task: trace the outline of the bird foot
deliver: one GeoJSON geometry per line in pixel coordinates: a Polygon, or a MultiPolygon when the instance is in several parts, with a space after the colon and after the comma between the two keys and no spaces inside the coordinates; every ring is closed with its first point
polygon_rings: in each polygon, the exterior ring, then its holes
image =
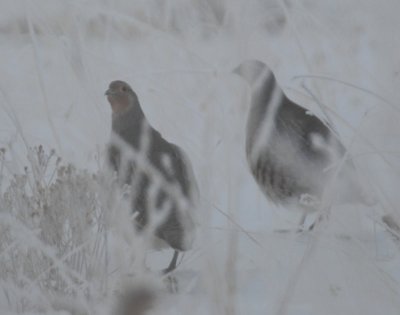
{"type": "Polygon", "coordinates": [[[303,233],[309,231],[309,229],[307,229],[303,226],[300,227],[299,226],[296,230],[297,235],[298,234],[303,233]]]}
{"type": "Polygon", "coordinates": [[[290,229],[274,229],[273,231],[274,233],[285,234],[298,234],[309,231],[308,230],[302,226],[301,227],[290,229]]]}
{"type": "Polygon", "coordinates": [[[176,268],[176,266],[170,266],[166,268],[162,270],[161,269],[161,274],[166,276],[167,275],[173,272],[176,268]]]}
{"type": "Polygon", "coordinates": [[[382,220],[385,225],[386,230],[390,232],[397,240],[400,240],[400,227],[399,225],[391,215],[387,214],[387,215],[382,216],[382,220]]]}
{"type": "Polygon", "coordinates": [[[320,204],[320,200],[315,196],[308,194],[301,194],[299,201],[300,205],[309,208],[316,209],[320,204]]]}
{"type": "Polygon", "coordinates": [[[163,281],[165,284],[167,289],[171,294],[175,294],[179,292],[178,282],[175,276],[171,274],[167,274],[163,280],[163,281]]]}

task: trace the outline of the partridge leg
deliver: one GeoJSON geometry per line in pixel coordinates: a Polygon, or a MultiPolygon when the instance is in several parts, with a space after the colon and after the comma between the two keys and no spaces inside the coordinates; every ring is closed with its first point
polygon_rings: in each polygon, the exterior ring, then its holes
{"type": "Polygon", "coordinates": [[[163,274],[167,274],[171,272],[176,269],[177,261],[179,253],[177,250],[175,250],[173,256],[173,257],[169,265],[166,269],[163,270],[163,274]]]}

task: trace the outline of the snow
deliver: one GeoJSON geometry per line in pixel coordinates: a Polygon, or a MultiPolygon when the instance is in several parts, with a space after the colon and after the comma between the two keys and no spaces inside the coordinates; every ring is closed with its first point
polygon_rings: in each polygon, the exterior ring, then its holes
{"type": "MultiPolygon", "coordinates": [[[[144,245],[129,239],[132,235],[119,230],[124,216],[110,221],[108,239],[111,271],[114,264],[123,266],[116,272],[100,276],[101,281],[108,278],[106,289],[86,300],[75,300],[78,311],[55,305],[72,304],[66,297],[66,303],[56,303],[46,299],[35,284],[20,293],[18,285],[0,275],[0,313],[5,314],[86,314],[108,314],[115,303],[115,292],[123,289],[120,279],[134,285],[148,277],[158,296],[151,314],[305,314],[400,314],[400,243],[385,229],[380,220],[381,215],[389,213],[400,218],[398,186],[400,173],[399,112],[399,37],[399,1],[347,0],[333,1],[184,0],[52,1],[23,1],[3,0],[0,7],[0,147],[6,147],[1,193],[5,191],[13,173],[22,173],[27,161],[28,148],[42,144],[48,153],[53,147],[64,163],[71,163],[78,169],[96,172],[103,167],[104,149],[110,136],[111,111],[104,94],[109,82],[118,78],[129,82],[138,95],[147,118],[166,138],[182,147],[190,158],[201,191],[200,224],[195,248],[185,254],[176,272],[178,293],[169,293],[167,283],[131,262],[132,246],[144,245]],[[249,58],[257,58],[269,64],[287,94],[321,117],[326,113],[352,154],[363,182],[378,201],[374,206],[337,206],[330,210],[330,215],[315,231],[306,233],[278,233],[280,229],[296,230],[301,213],[274,206],[266,200],[251,176],[245,160],[244,137],[249,92],[245,84],[230,71],[242,61],[249,58]],[[25,296],[40,305],[34,310],[24,309],[25,296]]],[[[165,269],[172,251],[147,251],[146,264],[151,270],[165,269]]],[[[12,231],[20,236],[12,246],[20,246],[27,238],[26,247],[36,246],[33,237],[37,231],[25,231],[17,224],[10,224],[12,231]]],[[[0,246],[0,261],[11,259],[10,251],[0,246]]],[[[97,290],[101,285],[89,277],[86,284],[97,290]]],[[[101,234],[85,231],[89,243],[101,234]]],[[[83,185],[92,192],[93,182],[83,181],[83,185]]],[[[52,248],[45,248],[46,255],[53,255],[52,248]]]]}

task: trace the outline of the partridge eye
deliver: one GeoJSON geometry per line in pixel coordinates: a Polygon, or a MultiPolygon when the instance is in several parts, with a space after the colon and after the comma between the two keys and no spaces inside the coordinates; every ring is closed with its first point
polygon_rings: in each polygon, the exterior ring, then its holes
{"type": "Polygon", "coordinates": [[[122,88],[123,93],[124,92],[128,91],[127,90],[127,89],[124,85],[122,88]]]}

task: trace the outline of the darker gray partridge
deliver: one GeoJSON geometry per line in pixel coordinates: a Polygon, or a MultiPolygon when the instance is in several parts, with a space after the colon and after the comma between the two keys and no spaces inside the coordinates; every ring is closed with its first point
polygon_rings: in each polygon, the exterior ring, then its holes
{"type": "Polygon", "coordinates": [[[247,159],[253,176],[269,200],[276,204],[287,206],[296,205],[303,209],[302,223],[304,223],[307,210],[316,210],[326,189],[331,189],[335,196],[335,202],[343,203],[352,202],[365,202],[362,190],[356,179],[355,169],[351,161],[347,159],[341,163],[346,150],[334,133],[322,121],[302,107],[290,100],[284,93],[278,84],[273,73],[263,62],[256,60],[248,60],[239,65],[234,71],[248,83],[251,89],[251,102],[247,123],[246,146],[247,159]]]}
{"type": "Polygon", "coordinates": [[[189,160],[179,147],[165,140],[160,133],[150,126],[143,112],[136,94],[126,82],[120,81],[112,81],[105,93],[112,108],[112,127],[113,135],[108,152],[109,163],[117,172],[120,179],[127,184],[132,184],[133,195],[132,200],[132,209],[137,215],[135,219],[138,230],[145,228],[150,220],[150,216],[158,211],[166,210],[166,216],[155,229],[155,235],[164,241],[175,250],[173,258],[165,273],[175,269],[178,255],[178,251],[183,251],[189,249],[192,243],[194,226],[193,219],[193,211],[196,205],[197,186],[189,160]],[[135,158],[136,154],[143,151],[148,164],[157,172],[156,176],[138,164],[135,158]],[[159,185],[156,192],[151,192],[155,184],[159,185]],[[143,147],[143,143],[147,143],[147,149],[143,147]],[[133,149],[133,154],[128,152],[133,149]]]}

